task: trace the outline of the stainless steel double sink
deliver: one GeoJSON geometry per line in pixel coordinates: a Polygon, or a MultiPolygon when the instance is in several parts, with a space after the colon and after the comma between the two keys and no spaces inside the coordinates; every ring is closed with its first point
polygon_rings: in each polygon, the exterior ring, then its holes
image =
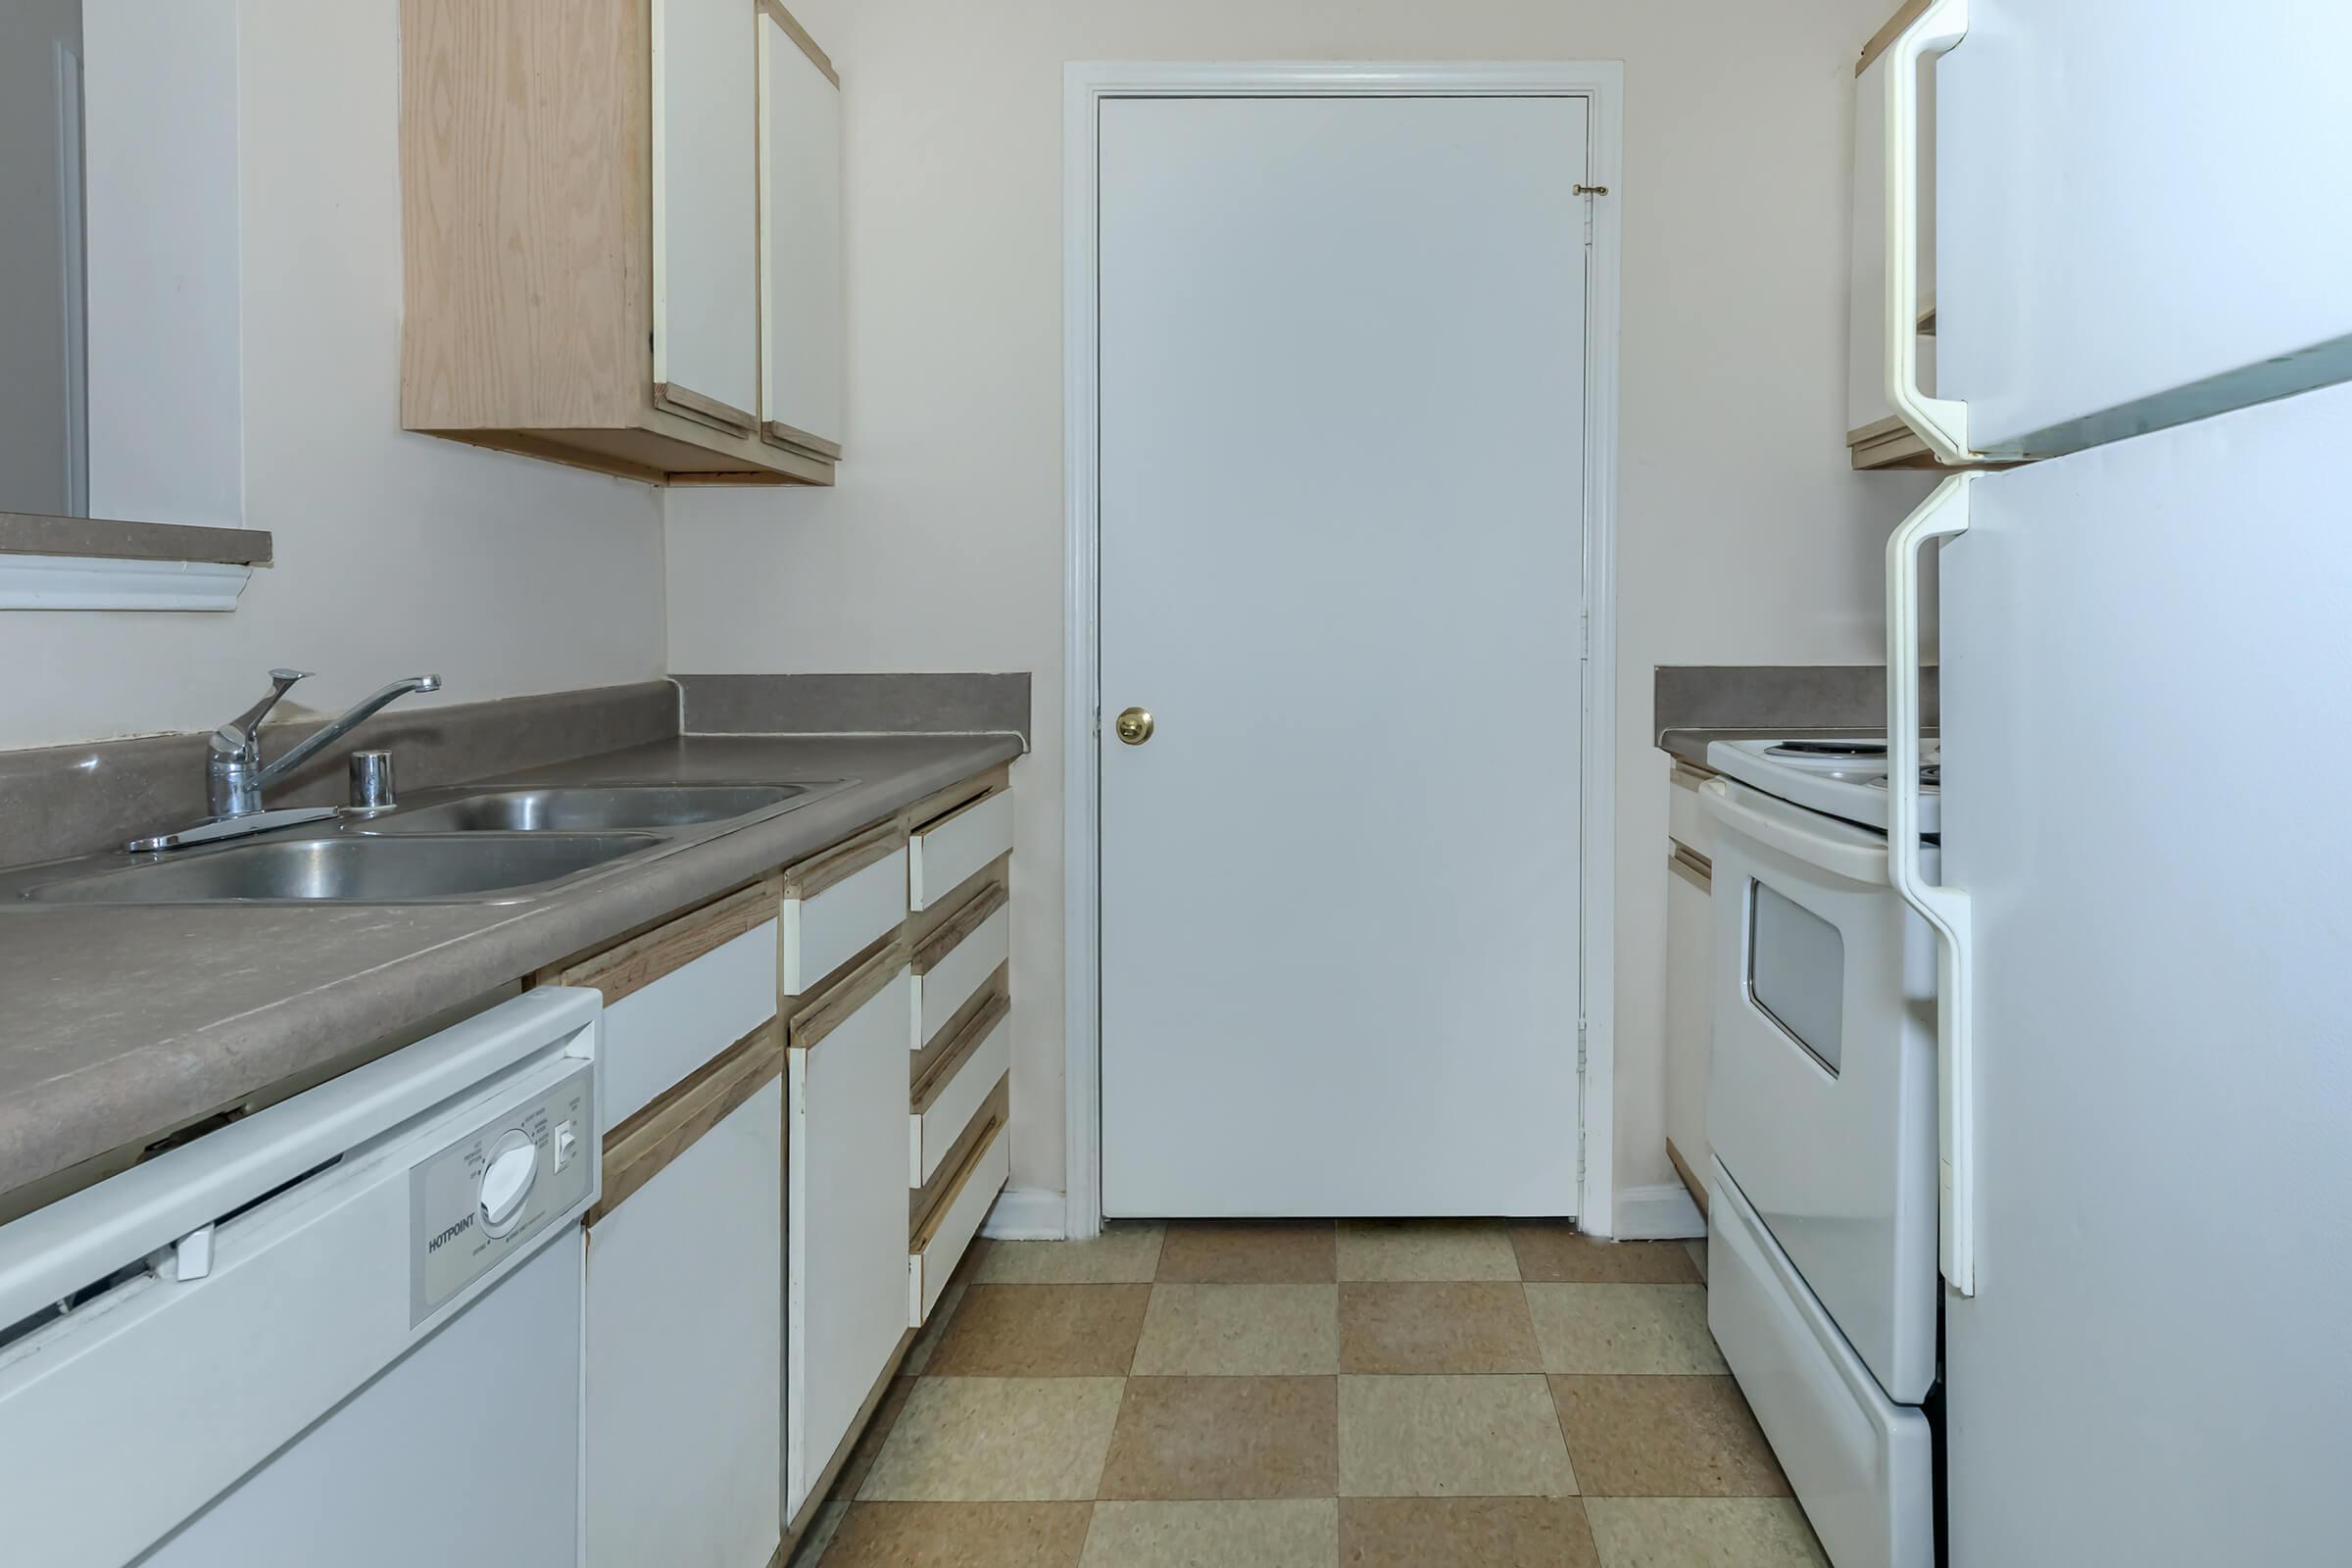
{"type": "Polygon", "coordinates": [[[539,896],[592,871],[654,853],[687,836],[707,837],[804,806],[855,781],[772,784],[620,784],[569,787],[496,788],[443,796],[417,805],[281,831],[222,845],[141,856],[119,855],[52,865],[10,878],[21,898],[44,904],[112,905],[508,903],[539,896]]]}

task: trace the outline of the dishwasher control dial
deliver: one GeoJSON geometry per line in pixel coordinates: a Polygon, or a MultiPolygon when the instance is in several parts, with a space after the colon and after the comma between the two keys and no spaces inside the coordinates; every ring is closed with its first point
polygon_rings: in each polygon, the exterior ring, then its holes
{"type": "Polygon", "coordinates": [[[530,1135],[516,1128],[500,1137],[483,1170],[479,1191],[479,1203],[484,1228],[491,1237],[504,1237],[520,1215],[537,1175],[538,1150],[530,1135]]]}

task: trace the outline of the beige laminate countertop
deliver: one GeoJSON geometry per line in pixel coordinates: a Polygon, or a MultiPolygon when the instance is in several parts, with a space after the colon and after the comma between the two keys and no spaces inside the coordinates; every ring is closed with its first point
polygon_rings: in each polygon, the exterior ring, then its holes
{"type": "Polygon", "coordinates": [[[0,910],[0,1195],[319,1068],[554,961],[829,846],[929,795],[1019,755],[1016,735],[844,737],[682,737],[484,781],[477,785],[855,780],[855,785],[744,826],[683,830],[648,858],[601,869],[526,902],[507,905],[75,906],[8,902],[0,910]]]}

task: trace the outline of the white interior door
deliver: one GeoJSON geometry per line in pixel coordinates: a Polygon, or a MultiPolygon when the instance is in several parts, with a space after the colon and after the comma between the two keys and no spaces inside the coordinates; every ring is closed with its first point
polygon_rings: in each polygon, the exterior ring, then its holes
{"type": "Polygon", "coordinates": [[[1583,426],[1585,362],[1587,102],[1578,97],[1109,99],[1102,106],[1100,172],[1102,1198],[1108,1215],[1569,1214],[1576,1203],[1583,426]],[[1147,708],[1157,730],[1140,747],[1111,737],[1114,714],[1147,708]]]}

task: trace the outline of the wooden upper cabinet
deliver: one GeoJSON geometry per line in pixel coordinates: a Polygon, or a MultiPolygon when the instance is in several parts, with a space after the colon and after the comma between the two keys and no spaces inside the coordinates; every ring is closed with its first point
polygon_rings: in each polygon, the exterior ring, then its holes
{"type": "Polygon", "coordinates": [[[759,7],[760,240],[761,345],[761,435],[771,443],[828,460],[839,458],[843,431],[844,376],[841,104],[838,78],[828,58],[780,6],[761,0],[759,7]]]}
{"type": "MultiPolygon", "coordinates": [[[[402,412],[404,428],[659,483],[832,483],[838,441],[777,438],[771,423],[810,437],[828,434],[783,417],[774,388],[793,375],[817,374],[839,394],[838,129],[821,157],[831,175],[831,270],[796,266],[779,285],[771,259],[775,227],[768,33],[806,37],[765,0],[402,0],[402,148],[406,259],[402,412]],[[788,311],[827,324],[830,359],[821,372],[787,369],[765,322],[788,311]]],[[[838,416],[802,415],[838,432],[838,416]]]]}

